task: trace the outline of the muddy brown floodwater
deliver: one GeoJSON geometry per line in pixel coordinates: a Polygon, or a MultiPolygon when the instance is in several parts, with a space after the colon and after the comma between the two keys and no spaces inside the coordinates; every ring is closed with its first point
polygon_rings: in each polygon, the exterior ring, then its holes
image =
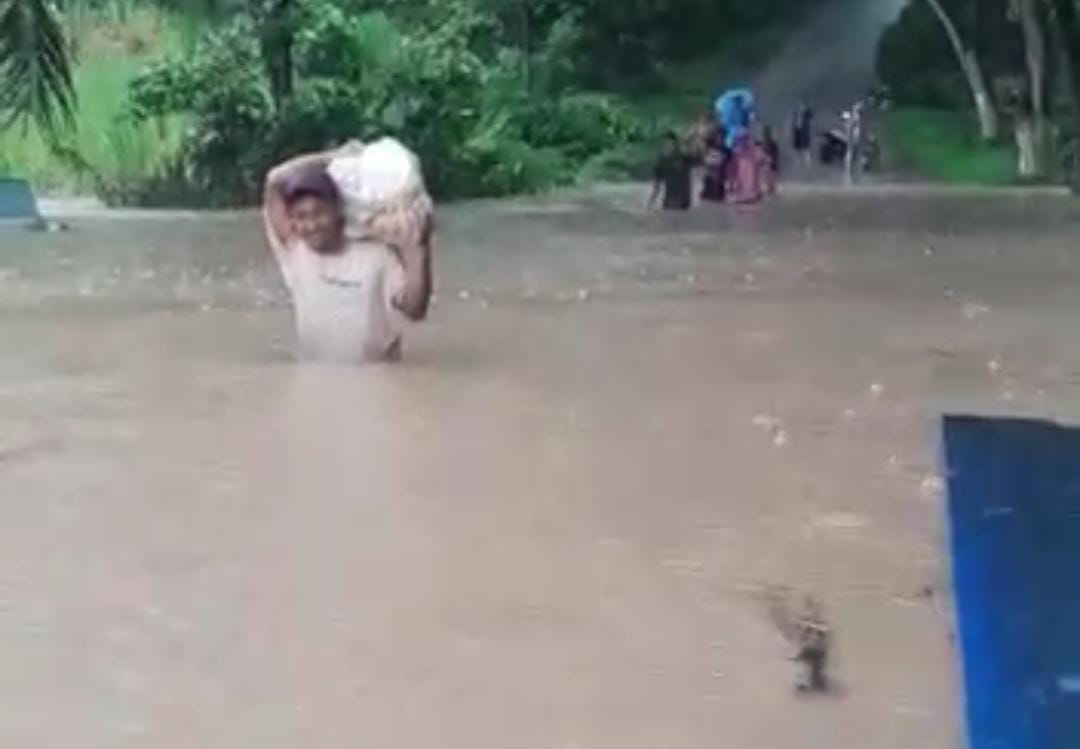
{"type": "Polygon", "coordinates": [[[953,747],[961,734],[940,484],[935,478],[938,418],[949,411],[1079,417],[1080,209],[1054,195],[871,190],[847,194],[805,188],[758,212],[701,211],[684,217],[645,215],[635,190],[448,208],[440,229],[438,302],[430,322],[410,332],[403,364],[352,370],[313,368],[292,363],[289,311],[253,215],[83,215],[62,234],[0,233],[0,746],[309,749],[313,747],[484,748],[953,747]],[[818,596],[836,632],[836,696],[797,699],[792,651],[766,617],[762,591],[780,585],[818,596]]]}

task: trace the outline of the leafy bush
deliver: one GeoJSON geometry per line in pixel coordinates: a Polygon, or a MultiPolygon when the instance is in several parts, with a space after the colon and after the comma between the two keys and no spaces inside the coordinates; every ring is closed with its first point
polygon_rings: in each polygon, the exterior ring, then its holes
{"type": "MultiPolygon", "coordinates": [[[[207,203],[219,205],[246,201],[252,199],[262,167],[258,145],[264,143],[272,127],[272,112],[264,80],[254,30],[248,20],[239,18],[221,30],[208,35],[188,59],[165,59],[149,67],[131,84],[129,116],[136,122],[157,121],[179,113],[190,114],[192,123],[186,134],[177,160],[184,168],[171,164],[168,171],[173,175],[182,174],[193,196],[203,195],[207,203]]],[[[151,182],[159,181],[161,175],[155,175],[151,182]]]]}
{"type": "Polygon", "coordinates": [[[207,35],[189,59],[166,59],[148,68],[130,87],[130,113],[135,122],[154,121],[183,112],[192,122],[176,159],[128,197],[141,203],[153,196],[188,194],[182,202],[202,201],[216,205],[247,202],[256,196],[262,173],[274,162],[299,152],[322,149],[352,137],[395,136],[410,144],[423,158],[431,191],[442,197],[497,195],[547,188],[576,179],[575,166],[607,149],[643,139],[649,134],[630,110],[613,97],[577,91],[569,86],[575,77],[567,51],[577,44],[577,29],[570,15],[549,27],[549,36],[529,55],[501,43],[493,17],[469,0],[440,4],[437,15],[426,14],[423,24],[408,25],[380,11],[355,14],[347,0],[305,0],[297,16],[294,55],[297,78],[293,95],[274,112],[252,22],[242,15],[225,28],[207,35]]]}

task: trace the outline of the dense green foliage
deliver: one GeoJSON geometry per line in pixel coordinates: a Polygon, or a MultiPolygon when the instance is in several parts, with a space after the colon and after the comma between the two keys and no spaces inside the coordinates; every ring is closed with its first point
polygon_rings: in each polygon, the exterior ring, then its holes
{"type": "MultiPolygon", "coordinates": [[[[950,43],[940,23],[925,0],[912,0],[899,18],[883,35],[878,48],[878,73],[882,83],[888,87],[895,102],[902,105],[928,107],[963,108],[969,105],[970,95],[950,43]]],[[[943,4],[950,12],[964,37],[971,40],[989,79],[1015,73],[1023,67],[1023,40],[1014,23],[1009,20],[1007,0],[943,0],[943,4]]]]}
{"type": "MultiPolygon", "coordinates": [[[[1069,142],[1080,129],[1080,0],[908,0],[908,6],[896,23],[885,33],[879,45],[878,70],[897,105],[919,109],[934,108],[944,113],[977,112],[971,126],[984,141],[1006,142],[1014,146],[1015,172],[1026,180],[1053,179],[1061,175],[1064,155],[1077,149],[1069,142]]],[[[935,148],[933,138],[925,138],[925,149],[942,159],[954,157],[956,170],[966,171],[962,148],[935,148]]],[[[912,122],[925,121],[924,112],[912,112],[912,122]]],[[[983,155],[994,149],[984,142],[983,155]]]]}
{"type": "Polygon", "coordinates": [[[220,203],[250,200],[258,187],[258,178],[272,162],[299,151],[321,148],[353,136],[396,135],[418,150],[424,159],[433,191],[440,196],[498,195],[554,186],[600,170],[613,153],[651,141],[659,124],[643,118],[620,97],[599,91],[616,81],[657,74],[661,64],[695,54],[711,42],[699,30],[704,21],[718,22],[718,10],[738,8],[740,13],[721,13],[731,24],[764,24],[764,8],[793,4],[785,0],[749,3],[688,0],[631,3],[539,1],[489,0],[371,3],[360,0],[295,0],[288,20],[293,36],[289,52],[295,75],[287,100],[275,94],[259,64],[258,28],[243,14],[205,36],[193,58],[165,60],[145,72],[132,86],[132,113],[141,120],[188,112],[194,120],[173,176],[182,174],[190,181],[191,194],[220,203]]]}
{"type": "Polygon", "coordinates": [[[354,136],[369,138],[388,133],[404,139],[424,156],[433,190],[442,195],[499,194],[558,184],[571,177],[573,168],[612,145],[645,138],[649,132],[614,97],[584,93],[572,87],[563,46],[573,39],[571,28],[555,23],[531,62],[532,78],[528,89],[521,79],[523,66],[515,50],[493,44],[491,21],[475,7],[464,3],[421,27],[409,26],[377,10],[353,15],[330,0],[311,0],[296,23],[296,81],[294,93],[277,109],[261,68],[257,37],[250,18],[241,15],[203,37],[194,55],[163,60],[147,68],[132,84],[129,113],[137,122],[189,115],[191,126],[169,178],[184,177],[193,194],[221,204],[254,198],[260,176],[273,161],[297,152],[322,148],[354,136]]]}
{"type": "MultiPolygon", "coordinates": [[[[262,173],[277,159],[351,138],[396,135],[421,152],[433,191],[442,196],[497,195],[550,187],[579,179],[619,176],[637,168],[661,129],[675,124],[682,111],[655,113],[679,67],[720,58],[739,41],[788,25],[810,0],[400,0],[69,0],[59,5],[76,64],[72,90],[80,104],[76,128],[60,129],[49,138],[0,129],[0,165],[28,171],[47,187],[81,190],[91,187],[114,203],[236,205],[256,198],[262,173]]],[[[692,85],[703,104],[722,82],[705,70],[692,85]]],[[[66,107],[63,88],[43,97],[46,106],[66,107]]],[[[0,0],[0,7],[27,8],[44,0],[0,0]]],[[[25,117],[28,104],[8,107],[25,117]]]]}

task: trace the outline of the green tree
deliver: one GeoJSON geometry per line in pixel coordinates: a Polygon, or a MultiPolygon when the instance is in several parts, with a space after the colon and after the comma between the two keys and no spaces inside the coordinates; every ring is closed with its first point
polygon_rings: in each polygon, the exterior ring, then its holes
{"type": "Polygon", "coordinates": [[[1050,10],[1048,18],[1052,40],[1057,47],[1059,56],[1062,61],[1062,72],[1066,90],[1073,108],[1073,115],[1076,120],[1075,125],[1080,128],[1080,11],[1076,0],[1046,0],[1050,10]]]}
{"type": "Polygon", "coordinates": [[[55,136],[61,128],[72,123],[76,104],[70,56],[57,8],[47,0],[0,0],[0,125],[7,127],[34,122],[46,136],[55,136]]]}
{"type": "Polygon", "coordinates": [[[295,35],[295,4],[293,0],[249,0],[249,11],[257,26],[263,63],[265,67],[275,108],[278,112],[284,107],[293,93],[294,85],[294,72],[293,51],[295,35]]]}

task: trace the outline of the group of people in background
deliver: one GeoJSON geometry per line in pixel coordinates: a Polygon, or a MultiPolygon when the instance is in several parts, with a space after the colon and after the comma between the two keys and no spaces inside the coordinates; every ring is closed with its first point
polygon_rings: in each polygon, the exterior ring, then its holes
{"type": "Polygon", "coordinates": [[[776,193],[780,164],[780,147],[770,127],[757,122],[752,106],[752,98],[736,98],[725,110],[718,105],[703,117],[689,137],[684,139],[674,132],[668,133],[654,169],[654,187],[649,203],[652,208],[659,202],[665,210],[689,210],[694,203],[694,174],[700,172],[698,198],[702,203],[748,205],[756,204],[776,193]]]}
{"type": "MultiPolygon", "coordinates": [[[[689,135],[681,138],[675,131],[667,134],[654,170],[654,186],[649,203],[651,208],[661,204],[665,210],[689,210],[695,202],[695,181],[699,184],[696,199],[702,203],[748,205],[757,204],[776,193],[781,166],[781,149],[771,128],[757,120],[753,95],[748,89],[734,89],[721,95],[689,135]]],[[[862,175],[876,170],[879,157],[879,145],[867,121],[869,113],[883,106],[881,96],[869,95],[838,114],[836,124],[815,133],[815,111],[806,101],[801,102],[792,113],[790,124],[790,152],[795,162],[810,167],[815,163],[815,134],[820,136],[819,160],[823,166],[841,165],[847,183],[852,184],[862,175]]]]}

